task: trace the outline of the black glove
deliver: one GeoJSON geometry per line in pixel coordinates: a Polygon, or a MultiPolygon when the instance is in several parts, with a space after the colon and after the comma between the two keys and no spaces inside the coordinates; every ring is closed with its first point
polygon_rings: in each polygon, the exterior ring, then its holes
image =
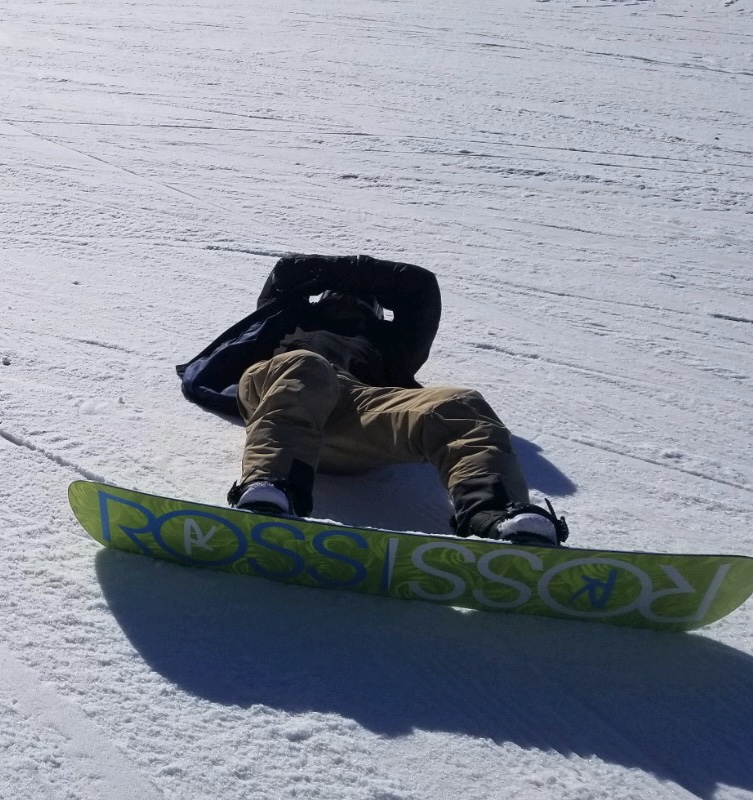
{"type": "Polygon", "coordinates": [[[330,286],[333,263],[345,260],[350,261],[349,256],[344,259],[313,255],[288,255],[278,261],[273,271],[273,283],[275,291],[282,295],[314,295],[334,287],[330,286]]]}
{"type": "Polygon", "coordinates": [[[354,256],[334,256],[291,254],[284,257],[277,262],[270,277],[275,294],[284,297],[307,297],[328,290],[359,295],[375,295],[383,306],[393,310],[401,304],[409,309],[417,302],[424,302],[430,291],[438,292],[434,275],[426,269],[405,263],[376,259],[366,255],[354,256]]]}

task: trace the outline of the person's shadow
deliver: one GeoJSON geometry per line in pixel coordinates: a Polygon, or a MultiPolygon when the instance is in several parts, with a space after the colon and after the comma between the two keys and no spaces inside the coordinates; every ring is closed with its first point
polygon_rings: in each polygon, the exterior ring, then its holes
{"type": "Polygon", "coordinates": [[[218,705],[245,708],[261,705],[294,715],[331,714],[350,719],[381,737],[403,737],[417,730],[451,733],[586,759],[593,758],[631,770],[645,771],[710,800],[720,784],[753,793],[753,657],[697,634],[670,634],[614,628],[603,624],[560,621],[502,613],[466,612],[425,602],[366,597],[355,593],[288,586],[263,579],[181,567],[111,550],[100,550],[96,558],[96,571],[108,603],[123,631],[147,664],[184,692],[218,705]]]}
{"type": "Polygon", "coordinates": [[[536,490],[545,496],[563,497],[575,494],[577,490],[577,485],[557,467],[545,457],[540,446],[521,437],[512,435],[512,444],[530,488],[536,490]]]}

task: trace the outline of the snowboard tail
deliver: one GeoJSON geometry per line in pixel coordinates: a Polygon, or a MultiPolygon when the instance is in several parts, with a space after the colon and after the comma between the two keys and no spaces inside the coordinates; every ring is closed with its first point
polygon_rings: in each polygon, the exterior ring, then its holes
{"type": "Polygon", "coordinates": [[[106,546],[190,566],[217,569],[313,587],[350,590],[375,595],[428,601],[483,611],[504,611],[660,630],[678,631],[696,629],[726,616],[753,595],[753,558],[734,555],[684,555],[563,548],[524,547],[486,540],[355,527],[314,520],[280,518],[157,496],[88,481],[75,481],[69,488],[69,503],[80,524],[97,541],[106,546]]]}

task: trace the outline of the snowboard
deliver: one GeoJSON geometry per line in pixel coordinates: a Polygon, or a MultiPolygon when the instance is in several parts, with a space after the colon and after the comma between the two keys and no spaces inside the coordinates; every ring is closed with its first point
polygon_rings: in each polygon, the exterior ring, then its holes
{"type": "Polygon", "coordinates": [[[707,625],[729,614],[753,594],[753,558],[736,555],[688,555],[524,546],[481,539],[356,527],[327,521],[269,516],[159,496],[84,480],[69,485],[69,502],[77,519],[90,536],[105,546],[157,558],[192,567],[211,568],[312,587],[345,590],[404,599],[427,601],[482,611],[501,611],[669,631],[684,631],[707,625]]]}

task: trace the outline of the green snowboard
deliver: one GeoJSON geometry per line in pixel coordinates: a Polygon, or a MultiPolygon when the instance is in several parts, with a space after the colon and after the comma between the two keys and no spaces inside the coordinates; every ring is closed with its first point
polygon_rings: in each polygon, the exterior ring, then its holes
{"type": "Polygon", "coordinates": [[[405,599],[417,599],[484,611],[504,611],[570,619],[599,621],[616,625],[675,631],[695,629],[720,619],[741,605],[753,592],[753,558],[742,556],[683,555],[517,546],[493,541],[343,526],[336,523],[273,517],[157,496],[87,481],[76,481],[69,488],[69,502],[79,522],[94,539],[106,546],[167,560],[188,566],[212,568],[314,587],[341,589],[405,599]]]}

